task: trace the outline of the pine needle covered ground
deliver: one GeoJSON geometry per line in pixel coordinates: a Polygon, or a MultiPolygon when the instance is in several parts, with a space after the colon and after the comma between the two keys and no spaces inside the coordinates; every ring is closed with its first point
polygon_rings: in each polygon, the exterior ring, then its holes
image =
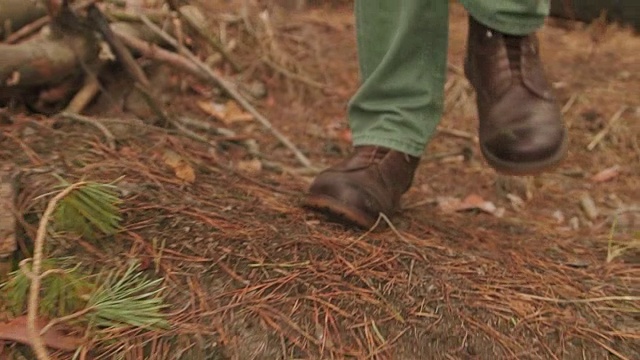
{"type": "MultiPolygon", "coordinates": [[[[27,255],[46,203],[61,184],[56,172],[69,183],[88,181],[111,185],[113,209],[82,206],[82,222],[64,223],[77,208],[62,203],[52,221],[54,234],[47,238],[43,269],[61,268],[67,271],[44,279],[39,312],[49,319],[90,308],[75,321],[64,322],[61,334],[83,344],[77,357],[141,359],[541,359],[635,359],[640,351],[640,254],[638,247],[640,192],[640,38],[614,26],[602,28],[548,24],[541,34],[543,54],[563,105],[572,138],[569,159],[553,173],[526,179],[500,178],[482,162],[473,136],[476,125],[472,93],[460,72],[466,29],[464,10],[453,7],[446,116],[393,226],[382,219],[379,230],[364,233],[332,224],[298,206],[314,170],[302,167],[292,152],[237,105],[198,80],[169,71],[165,93],[171,100],[168,108],[189,131],[109,118],[102,122],[112,137],[90,122],[11,114],[11,123],[1,125],[0,160],[22,170],[17,209],[25,218],[20,250],[27,255]],[[118,215],[97,228],[91,219],[105,212],[118,215]],[[65,291],[80,295],[74,301],[61,303],[65,291]],[[118,307],[126,294],[129,308],[118,307]]],[[[245,85],[244,94],[255,94],[254,104],[319,168],[342,158],[349,147],[343,109],[358,80],[351,8],[347,7],[312,9],[292,15],[273,8],[269,15],[241,17],[233,6],[226,10],[204,2],[211,29],[224,29],[222,39],[242,71],[238,76],[228,60],[207,59],[245,85]]],[[[26,346],[0,342],[0,353],[31,355],[26,346]]],[[[2,309],[7,320],[26,311],[15,299],[2,309]]],[[[12,297],[26,291],[24,279],[14,278],[12,297]]],[[[61,359],[74,352],[58,350],[61,359]]]]}

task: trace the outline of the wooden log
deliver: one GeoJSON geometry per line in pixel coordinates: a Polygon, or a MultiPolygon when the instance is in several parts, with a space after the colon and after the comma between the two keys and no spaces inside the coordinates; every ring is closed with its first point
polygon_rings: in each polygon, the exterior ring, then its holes
{"type": "Polygon", "coordinates": [[[37,19],[46,15],[47,11],[46,7],[43,1],[7,0],[0,0],[0,39],[3,39],[11,33],[37,19]]]}
{"type": "Polygon", "coordinates": [[[73,74],[83,72],[78,60],[88,61],[97,56],[97,48],[88,43],[83,37],[64,37],[59,39],[45,38],[37,38],[14,45],[0,44],[0,87],[16,88],[38,86],[55,83],[73,74]]]}

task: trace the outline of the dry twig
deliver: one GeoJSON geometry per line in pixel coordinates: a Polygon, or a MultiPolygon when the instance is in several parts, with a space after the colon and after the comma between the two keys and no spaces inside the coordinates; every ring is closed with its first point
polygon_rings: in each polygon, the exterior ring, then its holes
{"type": "MultiPolygon", "coordinates": [[[[5,39],[5,43],[10,44],[15,44],[24,38],[34,33],[40,29],[45,26],[51,21],[51,17],[48,15],[40,18],[34,21],[29,24],[24,26],[15,32],[10,35],[5,39]]],[[[74,11],[81,10],[96,3],[99,0],[89,0],[81,3],[75,4],[71,6],[74,11]]]]}
{"type": "Polygon", "coordinates": [[[193,13],[195,8],[189,5],[180,7],[177,11],[181,18],[204,39],[216,50],[220,53],[223,58],[230,64],[234,71],[238,72],[242,71],[242,68],[229,52],[227,48],[211,33],[195,19],[193,13]]]}
{"type": "Polygon", "coordinates": [[[80,91],[78,91],[67,106],[64,112],[71,113],[81,113],[91,101],[100,91],[101,87],[98,78],[94,74],[88,73],[85,78],[84,83],[80,91]]]}
{"type": "Polygon", "coordinates": [[[273,126],[271,122],[263,115],[247,100],[237,91],[235,86],[228,81],[217,74],[198,58],[190,51],[184,47],[180,47],[179,43],[170,35],[158,27],[145,16],[141,16],[141,20],[150,28],[175,48],[178,49],[203,72],[206,76],[234,99],[246,110],[254,116],[256,120],[260,123],[269,131],[284,145],[291,151],[302,165],[306,167],[312,167],[311,161],[283,134],[273,126]]]}
{"type": "Polygon", "coordinates": [[[23,260],[20,265],[21,269],[31,281],[29,292],[27,311],[27,330],[31,340],[31,345],[39,360],[48,360],[50,358],[37,327],[37,315],[41,282],[46,273],[41,274],[45,238],[46,238],[48,223],[58,203],[62,199],[74,190],[86,184],[85,182],[79,182],[69,186],[55,196],[49,201],[39,224],[34,245],[34,252],[32,260],[32,270],[27,270],[26,265],[30,259],[23,260]]]}
{"type": "Polygon", "coordinates": [[[605,127],[605,128],[600,131],[587,146],[587,150],[591,151],[599,144],[621,119],[624,112],[628,109],[627,106],[622,106],[611,118],[605,127]]]}
{"type": "Polygon", "coordinates": [[[95,127],[102,132],[107,142],[108,147],[112,150],[116,150],[116,139],[115,137],[108,128],[97,120],[84,116],[77,114],[66,112],[64,112],[58,115],[59,118],[71,120],[91,125],[95,127]]]}

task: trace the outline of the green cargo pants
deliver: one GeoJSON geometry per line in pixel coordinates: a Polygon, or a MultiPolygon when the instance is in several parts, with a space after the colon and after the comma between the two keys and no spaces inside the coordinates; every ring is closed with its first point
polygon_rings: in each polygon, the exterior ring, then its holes
{"type": "MultiPolygon", "coordinates": [[[[349,103],[348,114],[354,145],[375,145],[389,148],[416,156],[421,156],[441,117],[444,100],[444,83],[446,72],[448,37],[448,12],[449,0],[356,0],[356,20],[361,86],[349,103]]],[[[542,25],[549,10],[549,0],[459,0],[473,17],[484,25],[501,32],[513,35],[524,35],[535,31],[542,25]]]]}

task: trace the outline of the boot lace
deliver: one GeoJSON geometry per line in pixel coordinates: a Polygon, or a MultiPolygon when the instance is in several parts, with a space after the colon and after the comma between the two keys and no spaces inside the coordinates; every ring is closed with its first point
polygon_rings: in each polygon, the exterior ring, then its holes
{"type": "Polygon", "coordinates": [[[522,50],[523,42],[527,41],[527,38],[522,36],[504,35],[505,46],[506,44],[507,55],[512,73],[516,79],[522,80],[521,64],[522,54],[522,50]]]}

